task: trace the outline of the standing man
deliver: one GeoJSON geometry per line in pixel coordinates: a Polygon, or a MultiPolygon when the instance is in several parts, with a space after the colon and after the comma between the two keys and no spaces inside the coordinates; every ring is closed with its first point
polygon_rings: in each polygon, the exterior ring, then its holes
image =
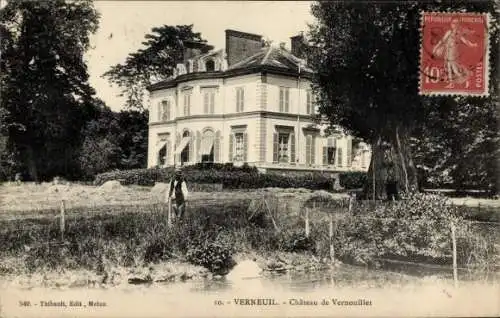
{"type": "Polygon", "coordinates": [[[385,176],[387,200],[391,201],[395,201],[400,199],[399,197],[397,180],[396,175],[395,166],[393,162],[389,162],[387,165],[386,170],[386,176],[385,176]]]}
{"type": "Polygon", "coordinates": [[[188,191],[185,179],[184,178],[182,172],[180,168],[176,168],[174,175],[170,183],[170,187],[168,197],[169,201],[175,203],[171,206],[173,206],[176,218],[183,218],[185,212],[186,206],[186,202],[188,195],[188,191]]]}

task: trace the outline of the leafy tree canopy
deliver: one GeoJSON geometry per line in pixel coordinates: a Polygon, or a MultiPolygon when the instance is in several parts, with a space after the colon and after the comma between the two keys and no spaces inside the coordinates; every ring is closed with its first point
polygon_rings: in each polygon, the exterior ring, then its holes
{"type": "Polygon", "coordinates": [[[171,76],[177,64],[183,59],[184,45],[187,41],[193,41],[205,43],[200,34],[193,31],[193,25],[185,25],[171,26],[166,25],[153,28],[150,33],[145,36],[145,41],[142,43],[143,47],[137,51],[129,54],[124,63],[115,65],[103,75],[105,77],[122,88],[122,94],[127,97],[127,106],[132,109],[142,110],[146,109],[143,104],[145,88],[154,82],[166,79],[171,76]]]}
{"type": "MultiPolygon", "coordinates": [[[[499,39],[499,7],[496,1],[434,1],[374,2],[343,1],[339,2],[318,2],[312,5],[312,12],[316,20],[309,32],[313,48],[310,53],[312,57],[310,61],[316,73],[314,86],[320,103],[320,111],[332,124],[344,126],[349,132],[370,142],[373,146],[373,155],[369,173],[372,177],[364,190],[373,189],[373,195],[379,197],[383,191],[384,173],[388,160],[394,163],[399,184],[407,191],[416,186],[416,172],[410,147],[411,141],[430,120],[442,120],[445,114],[467,113],[466,108],[489,108],[493,105],[498,105],[498,78],[490,76],[490,98],[460,97],[423,97],[418,94],[420,43],[420,23],[421,11],[461,12],[489,12],[491,17],[490,34],[491,74],[496,74],[498,70],[497,62],[499,39]]],[[[459,125],[460,118],[447,118],[455,121],[453,125],[459,125]]]]}
{"type": "Polygon", "coordinates": [[[80,146],[80,129],[87,120],[85,116],[91,107],[94,91],[88,83],[88,73],[83,56],[89,45],[89,35],[97,30],[99,17],[90,0],[80,1],[47,0],[43,1],[18,0],[8,2],[6,6],[0,10],[1,51],[2,55],[0,66],[1,94],[0,108],[5,120],[2,126],[6,129],[9,151],[15,155],[21,169],[27,169],[34,180],[48,178],[54,174],[67,173],[75,170],[74,154],[80,146]]]}

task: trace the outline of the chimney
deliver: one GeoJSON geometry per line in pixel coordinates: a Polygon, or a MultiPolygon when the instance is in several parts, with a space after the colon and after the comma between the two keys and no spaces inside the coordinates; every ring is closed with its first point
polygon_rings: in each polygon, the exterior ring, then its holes
{"type": "Polygon", "coordinates": [[[226,37],[226,51],[228,66],[230,66],[259,52],[262,48],[264,46],[261,35],[252,34],[228,29],[225,31],[226,37]]]}
{"type": "Polygon", "coordinates": [[[299,58],[304,59],[305,58],[307,45],[302,31],[300,34],[295,36],[291,37],[291,53],[295,56],[299,58]]]}
{"type": "Polygon", "coordinates": [[[188,60],[192,58],[201,54],[206,53],[213,49],[213,46],[209,45],[205,43],[192,41],[186,41],[182,44],[184,45],[183,59],[183,63],[186,64],[188,60]]]}

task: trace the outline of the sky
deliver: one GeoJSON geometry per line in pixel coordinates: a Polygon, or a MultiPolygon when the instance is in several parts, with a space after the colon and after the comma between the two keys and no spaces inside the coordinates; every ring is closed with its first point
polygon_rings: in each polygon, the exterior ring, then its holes
{"type": "Polygon", "coordinates": [[[121,91],[118,87],[112,85],[105,79],[100,76],[112,66],[124,62],[128,54],[136,51],[141,48],[144,37],[153,27],[167,25],[194,24],[194,32],[200,32],[207,41],[217,49],[225,48],[225,29],[232,29],[261,35],[277,44],[283,42],[290,48],[290,37],[308,29],[307,24],[315,21],[310,13],[311,2],[307,1],[96,1],[95,6],[101,15],[99,29],[91,38],[91,48],[85,56],[90,76],[90,84],[95,88],[98,97],[102,99],[112,110],[118,111],[124,108],[124,98],[118,96],[121,91]]]}

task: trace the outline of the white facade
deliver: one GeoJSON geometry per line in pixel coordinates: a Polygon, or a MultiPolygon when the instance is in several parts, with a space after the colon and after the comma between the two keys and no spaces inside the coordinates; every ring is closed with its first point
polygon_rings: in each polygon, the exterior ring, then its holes
{"type": "Polygon", "coordinates": [[[349,170],[365,170],[370,160],[353,157],[352,138],[343,134],[326,137],[314,126],[311,114],[307,113],[308,94],[311,94],[309,81],[305,79],[292,79],[276,75],[249,74],[232,78],[217,78],[189,81],[174,87],[151,92],[148,167],[192,164],[203,161],[246,163],[265,168],[280,167],[284,168],[330,170],[342,171],[349,170]],[[211,156],[202,157],[205,144],[212,134],[214,138],[210,151],[211,156]],[[189,136],[189,141],[183,149],[179,149],[184,135],[189,136]],[[288,153],[288,160],[279,154],[277,160],[275,152],[288,153]],[[280,145],[280,133],[286,137],[280,145]],[[280,102],[280,90],[283,97],[283,102],[280,102]],[[288,112],[283,111],[288,103],[288,112]]]}
{"type": "Polygon", "coordinates": [[[311,88],[311,72],[301,60],[283,48],[273,48],[269,46],[259,46],[259,36],[235,31],[227,31],[226,38],[230,59],[222,50],[198,55],[186,54],[184,64],[179,64],[173,78],[150,86],[148,167],[187,165],[203,162],[232,163],[239,165],[245,163],[262,168],[280,169],[345,171],[354,170],[367,170],[370,160],[368,147],[362,143],[353,149],[353,138],[341,132],[331,136],[325,136],[324,130],[313,121],[315,109],[311,88]],[[246,50],[241,50],[241,45],[247,45],[246,50]],[[227,64],[232,59],[232,65],[227,64]]]}

